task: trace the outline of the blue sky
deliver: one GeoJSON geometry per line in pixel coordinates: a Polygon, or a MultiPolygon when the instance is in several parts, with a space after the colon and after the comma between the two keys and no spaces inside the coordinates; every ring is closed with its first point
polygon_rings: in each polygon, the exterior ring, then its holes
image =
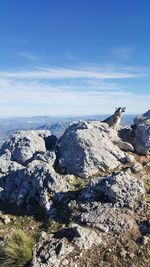
{"type": "Polygon", "coordinates": [[[53,115],[51,116],[70,115],[107,114],[112,112],[118,106],[127,106],[127,113],[142,113],[150,108],[150,30],[150,20],[149,16],[150,8],[150,0],[144,0],[28,0],[6,0],[0,2],[0,117],[16,116],[53,115]]]}

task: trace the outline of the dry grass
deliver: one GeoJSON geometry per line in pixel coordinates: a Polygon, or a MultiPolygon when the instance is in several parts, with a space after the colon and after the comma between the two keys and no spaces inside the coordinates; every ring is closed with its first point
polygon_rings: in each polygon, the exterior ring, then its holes
{"type": "Polygon", "coordinates": [[[145,245],[132,238],[132,236],[127,234],[128,235],[123,236],[118,239],[116,239],[108,238],[105,246],[94,246],[94,248],[84,252],[81,259],[79,261],[77,266],[80,267],[128,267],[132,266],[139,267],[150,267],[149,263],[150,261],[150,236],[149,238],[149,242],[145,245]]]}
{"type": "Polygon", "coordinates": [[[9,238],[7,238],[5,243],[4,246],[1,246],[0,251],[0,266],[3,267],[22,267],[26,264],[30,262],[32,258],[32,250],[36,240],[35,236],[30,234],[30,235],[21,230],[15,229],[17,230],[14,230],[9,238]]]}

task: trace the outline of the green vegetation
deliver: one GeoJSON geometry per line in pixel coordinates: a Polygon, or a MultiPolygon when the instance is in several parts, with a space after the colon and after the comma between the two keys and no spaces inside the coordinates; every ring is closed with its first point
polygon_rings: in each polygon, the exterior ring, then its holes
{"type": "Polygon", "coordinates": [[[51,220],[49,224],[48,223],[46,229],[43,230],[46,230],[47,233],[55,233],[61,230],[62,230],[65,225],[57,222],[55,220],[51,220]]]}
{"type": "Polygon", "coordinates": [[[89,182],[88,179],[81,178],[77,176],[74,176],[74,175],[70,177],[68,181],[74,188],[74,190],[78,190],[83,188],[87,186],[88,182],[89,182]]]}
{"type": "Polygon", "coordinates": [[[35,235],[28,234],[22,230],[18,229],[15,229],[12,233],[9,238],[7,238],[5,243],[3,247],[2,245],[0,248],[0,266],[3,267],[22,267],[26,264],[30,262],[32,258],[32,250],[34,245],[36,241],[36,239],[35,235]]]}

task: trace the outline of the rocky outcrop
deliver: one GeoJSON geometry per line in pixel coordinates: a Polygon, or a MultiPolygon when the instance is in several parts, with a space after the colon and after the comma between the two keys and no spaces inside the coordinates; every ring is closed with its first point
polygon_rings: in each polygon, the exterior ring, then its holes
{"type": "Polygon", "coordinates": [[[118,203],[120,206],[133,208],[134,206],[135,201],[139,199],[143,194],[144,196],[145,191],[143,182],[139,179],[135,178],[131,175],[127,174],[129,173],[120,172],[120,173],[110,176],[103,178],[100,182],[96,184],[95,189],[97,195],[97,192],[101,193],[102,192],[108,199],[111,203],[118,203]]]}
{"type": "Polygon", "coordinates": [[[46,151],[45,138],[50,140],[51,135],[49,131],[22,131],[12,135],[10,139],[4,144],[1,150],[0,163],[0,200],[7,201],[16,203],[19,205],[25,204],[31,197],[35,198],[41,206],[48,210],[51,205],[52,200],[53,196],[58,192],[65,192],[72,188],[71,187],[68,182],[68,176],[63,177],[57,173],[54,168],[56,157],[54,150],[46,151]]]}
{"type": "MultiPolygon", "coordinates": [[[[124,144],[119,138],[114,130],[110,128],[107,124],[99,122],[80,122],[70,126],[66,131],[60,141],[59,146],[58,155],[59,153],[59,160],[58,165],[61,172],[68,173],[72,173],[79,176],[84,177],[91,176],[96,174],[100,172],[104,172],[118,168],[121,164],[121,163],[126,161],[126,155],[119,147],[127,149],[127,144],[124,144]]],[[[131,151],[130,144],[128,146],[131,151]]]]}
{"type": "MultiPolygon", "coordinates": [[[[145,193],[144,186],[139,173],[144,166],[135,160],[139,157],[133,154],[133,146],[124,139],[119,138],[116,132],[104,123],[94,121],[90,122],[81,122],[81,121],[70,126],[59,140],[48,131],[28,131],[18,132],[10,137],[10,138],[2,147],[0,151],[0,200],[17,203],[19,205],[23,205],[28,206],[29,200],[33,198],[45,209],[49,223],[54,222],[60,226],[59,230],[56,229],[49,234],[42,232],[39,241],[34,248],[33,254],[32,267],[47,267],[78,266],[77,262],[86,250],[90,249],[95,245],[104,245],[103,236],[108,234],[113,238],[128,232],[134,227],[138,227],[136,213],[145,193]]],[[[145,210],[147,203],[143,204],[145,210]]],[[[137,124],[137,130],[140,124],[137,124]]]]}
{"type": "Polygon", "coordinates": [[[145,155],[149,153],[150,151],[150,110],[147,111],[147,112],[142,115],[138,116],[134,121],[134,129],[135,137],[133,141],[136,152],[141,155],[145,155]]]}
{"type": "Polygon", "coordinates": [[[64,202],[61,198],[61,201],[57,200],[52,207],[49,214],[49,219],[61,223],[61,218],[63,218],[63,212],[68,210],[70,216],[68,221],[72,221],[71,222],[68,228],[63,226],[61,230],[57,231],[53,234],[48,234],[46,233],[42,234],[40,239],[34,249],[33,256],[32,267],[45,266],[49,267],[70,266],[78,266],[78,261],[82,256],[84,251],[91,248],[94,245],[106,245],[102,235],[110,234],[114,236],[126,233],[134,227],[135,223],[133,212],[134,207],[139,199],[145,192],[142,182],[139,181],[126,173],[123,173],[116,175],[93,180],[92,182],[90,181],[88,186],[82,190],[71,200],[66,202],[66,198],[64,196],[64,202]],[[125,183],[126,180],[127,186],[125,183]]]}
{"type": "MultiPolygon", "coordinates": [[[[48,211],[51,205],[54,195],[59,192],[65,192],[72,189],[72,186],[68,183],[69,177],[67,176],[63,177],[55,172],[53,167],[53,163],[55,156],[53,152],[48,152],[44,154],[37,154],[35,158],[25,167],[15,162],[10,162],[7,164],[12,164],[13,168],[11,172],[7,176],[3,175],[0,181],[1,192],[0,193],[0,197],[2,200],[9,201],[22,205],[26,203],[26,201],[33,197],[39,204],[42,207],[47,211],[48,211]]],[[[1,162],[1,157],[0,160],[1,162]]]]}
{"type": "Polygon", "coordinates": [[[91,248],[93,244],[97,245],[102,243],[101,234],[96,232],[96,231],[89,229],[85,227],[82,227],[76,224],[72,224],[69,228],[66,228],[53,235],[51,234],[42,233],[39,241],[34,249],[33,256],[33,258],[31,266],[34,267],[42,266],[49,267],[71,266],[75,266],[75,261],[80,258],[80,255],[82,255],[82,250],[91,248]]]}
{"type": "Polygon", "coordinates": [[[15,173],[20,170],[25,169],[23,168],[25,167],[20,164],[12,160],[11,159],[11,152],[9,150],[5,150],[5,153],[0,156],[0,178],[10,176],[8,175],[14,176],[14,172],[15,173]]]}
{"type": "MultiPolygon", "coordinates": [[[[74,190],[74,186],[71,181],[73,176],[76,175],[86,178],[99,173],[99,172],[106,173],[122,166],[123,163],[129,161],[128,157],[119,147],[125,150],[132,150],[132,147],[126,142],[124,142],[119,138],[114,130],[109,128],[108,124],[97,122],[80,122],[70,126],[65,133],[56,146],[56,138],[50,134],[50,132],[45,130],[41,131],[22,131],[12,135],[8,141],[4,143],[0,151],[0,199],[17,203],[19,205],[25,204],[31,197],[35,198],[38,202],[40,206],[44,207],[48,213],[55,198],[61,198],[63,193],[74,190]],[[60,174],[64,172],[66,174],[60,174]],[[61,173],[58,172],[59,169],[61,173]]],[[[125,185],[126,177],[122,182],[121,186],[125,185]]],[[[106,191],[109,192],[108,187],[106,191]]]]}
{"type": "Polygon", "coordinates": [[[134,120],[134,125],[137,126],[142,123],[147,122],[145,121],[150,120],[150,110],[148,110],[148,111],[141,115],[138,115],[134,120]]]}
{"type": "Polygon", "coordinates": [[[109,233],[113,235],[118,234],[118,235],[124,233],[128,231],[132,228],[134,224],[134,220],[132,218],[132,212],[127,212],[127,210],[118,208],[117,205],[114,205],[108,202],[104,203],[96,201],[89,203],[83,203],[79,205],[80,209],[79,210],[73,217],[74,220],[80,224],[83,224],[89,227],[98,229],[101,232],[109,233]]]}
{"type": "Polygon", "coordinates": [[[19,164],[26,165],[33,157],[37,152],[46,152],[46,148],[44,138],[50,136],[50,132],[48,131],[21,131],[14,134],[12,135],[9,140],[4,143],[1,149],[1,155],[3,152],[4,154],[6,150],[9,150],[11,154],[11,159],[14,161],[18,162],[19,164]]]}
{"type": "Polygon", "coordinates": [[[126,172],[122,172],[114,175],[100,178],[93,178],[89,183],[87,187],[80,191],[77,197],[67,202],[64,196],[65,202],[61,199],[56,201],[57,205],[53,205],[49,213],[49,218],[55,220],[59,222],[63,221],[63,214],[62,217],[57,209],[57,206],[61,207],[62,204],[66,207],[65,209],[70,215],[73,221],[77,223],[86,225],[95,228],[99,229],[101,231],[113,233],[122,233],[130,229],[134,223],[132,219],[132,210],[136,209],[138,201],[140,201],[144,195],[145,191],[143,182],[130,175],[126,172]],[[131,210],[131,212],[128,211],[131,210]]]}
{"type": "Polygon", "coordinates": [[[134,135],[132,127],[129,125],[123,125],[125,126],[120,126],[118,133],[119,136],[121,140],[128,143],[133,145],[133,141],[134,135]]]}
{"type": "Polygon", "coordinates": [[[132,173],[129,174],[127,169],[127,171],[122,171],[109,176],[101,177],[93,177],[90,181],[88,185],[82,192],[82,193],[79,198],[79,202],[88,202],[97,201],[110,203],[115,204],[119,207],[126,207],[132,209],[133,209],[136,204],[137,201],[142,198],[142,197],[145,193],[144,185],[140,178],[138,179],[134,177],[132,173]]]}

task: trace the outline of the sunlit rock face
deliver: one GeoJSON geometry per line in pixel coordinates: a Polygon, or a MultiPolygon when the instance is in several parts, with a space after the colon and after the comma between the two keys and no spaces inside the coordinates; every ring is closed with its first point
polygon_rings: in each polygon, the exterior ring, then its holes
{"type": "Polygon", "coordinates": [[[126,161],[126,155],[119,147],[120,140],[118,136],[114,130],[110,128],[107,124],[99,122],[86,122],[82,121],[77,123],[70,126],[65,132],[63,136],[60,141],[58,155],[59,153],[59,158],[58,165],[61,172],[68,173],[72,173],[82,177],[86,177],[94,175],[102,171],[103,172],[114,169],[120,166],[121,163],[126,161]]]}
{"type": "Polygon", "coordinates": [[[51,205],[51,201],[52,195],[58,192],[68,191],[69,186],[67,182],[68,177],[63,177],[55,171],[54,167],[56,156],[54,149],[46,150],[47,145],[46,143],[48,139],[49,143],[49,146],[52,147],[50,143],[52,139],[53,146],[55,146],[54,139],[51,135],[49,131],[21,131],[12,135],[9,140],[5,142],[0,151],[0,200],[7,201],[17,203],[18,205],[22,205],[26,203],[26,200],[32,197],[36,199],[41,207],[44,207],[47,211],[51,205]]]}
{"type": "Polygon", "coordinates": [[[135,149],[138,154],[145,155],[149,153],[150,151],[150,110],[147,111],[147,112],[142,115],[141,115],[136,118],[135,117],[134,124],[135,132],[134,145],[135,149]]]}

